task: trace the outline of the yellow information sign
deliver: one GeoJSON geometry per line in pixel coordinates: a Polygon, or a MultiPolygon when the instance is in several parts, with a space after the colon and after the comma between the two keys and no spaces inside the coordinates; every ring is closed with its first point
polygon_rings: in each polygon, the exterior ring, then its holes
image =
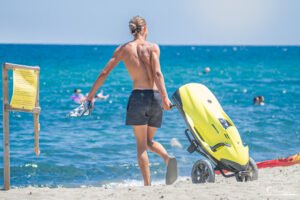
{"type": "Polygon", "coordinates": [[[13,93],[10,105],[11,105],[12,108],[33,110],[32,109],[36,107],[37,87],[38,75],[39,71],[38,70],[28,69],[16,68],[14,69],[13,70],[13,93]]]}

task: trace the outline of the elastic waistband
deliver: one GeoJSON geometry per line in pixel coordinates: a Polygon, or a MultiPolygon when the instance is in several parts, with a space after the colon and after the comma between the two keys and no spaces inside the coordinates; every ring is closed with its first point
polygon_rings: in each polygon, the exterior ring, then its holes
{"type": "Polygon", "coordinates": [[[159,91],[158,90],[148,89],[135,89],[131,91],[133,92],[131,93],[159,93],[159,91]]]}

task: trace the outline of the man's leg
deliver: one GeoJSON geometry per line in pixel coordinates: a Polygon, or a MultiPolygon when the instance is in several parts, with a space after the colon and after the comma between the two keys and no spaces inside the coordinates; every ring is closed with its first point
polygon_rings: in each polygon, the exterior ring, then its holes
{"type": "Polygon", "coordinates": [[[144,185],[147,186],[151,185],[150,176],[149,162],[147,152],[147,125],[140,125],[138,126],[133,126],[133,128],[136,140],[137,150],[137,157],[139,166],[144,179],[144,185]]]}
{"type": "Polygon", "coordinates": [[[147,134],[147,139],[148,149],[153,152],[162,157],[166,165],[167,165],[170,157],[169,156],[167,152],[163,146],[159,143],[155,141],[153,141],[153,138],[157,129],[157,128],[149,126],[148,125],[147,134]]]}

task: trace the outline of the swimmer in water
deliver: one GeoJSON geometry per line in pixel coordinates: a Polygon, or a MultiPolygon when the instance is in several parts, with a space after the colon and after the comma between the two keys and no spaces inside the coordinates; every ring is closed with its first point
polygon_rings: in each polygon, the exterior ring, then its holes
{"type": "MultiPolygon", "coordinates": [[[[108,95],[103,95],[103,90],[101,90],[100,93],[96,94],[95,97],[97,99],[103,99],[104,100],[108,98],[110,96],[108,95]]],[[[89,94],[85,95],[88,96],[88,95],[89,94]]]]}
{"type": "Polygon", "coordinates": [[[74,92],[72,96],[71,97],[71,98],[75,103],[80,104],[87,98],[82,94],[80,89],[74,89],[74,92]]]}
{"type": "MultiPolygon", "coordinates": [[[[86,99],[86,98],[88,95],[87,93],[86,96],[82,94],[80,89],[74,89],[74,93],[72,94],[71,98],[75,103],[79,104],[83,103],[86,99]]],[[[110,96],[108,95],[103,95],[103,90],[101,90],[100,93],[96,94],[94,97],[93,101],[97,101],[95,100],[100,99],[104,100],[108,98],[110,96]]]]}
{"type": "Polygon", "coordinates": [[[253,98],[253,104],[255,105],[259,105],[263,106],[264,104],[264,97],[262,96],[257,96],[253,98]]]}

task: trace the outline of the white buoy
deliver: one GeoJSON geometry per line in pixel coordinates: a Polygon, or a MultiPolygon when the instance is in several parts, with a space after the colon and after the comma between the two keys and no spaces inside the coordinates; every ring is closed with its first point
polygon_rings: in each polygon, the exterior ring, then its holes
{"type": "Polygon", "coordinates": [[[209,73],[211,71],[210,67],[206,67],[204,70],[205,73],[209,73]]]}

